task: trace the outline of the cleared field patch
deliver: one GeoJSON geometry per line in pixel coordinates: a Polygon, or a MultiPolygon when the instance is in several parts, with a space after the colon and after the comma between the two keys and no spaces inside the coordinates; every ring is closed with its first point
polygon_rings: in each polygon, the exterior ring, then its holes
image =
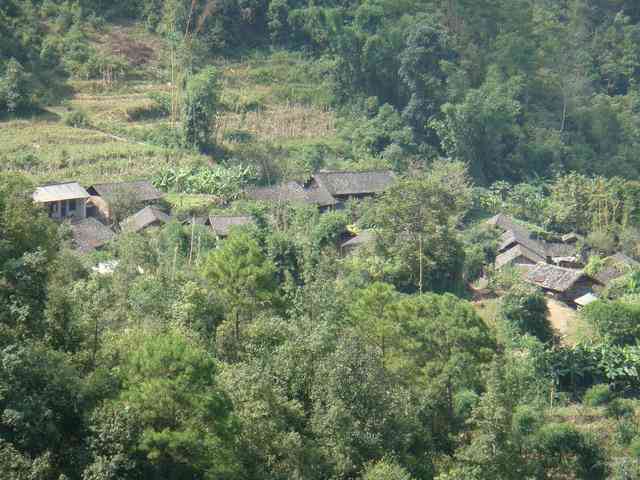
{"type": "Polygon", "coordinates": [[[35,182],[60,181],[72,179],[85,183],[99,181],[149,177],[166,165],[202,161],[201,156],[150,145],[128,141],[107,133],[94,130],[69,127],[60,122],[20,120],[0,123],[0,166],[1,170],[21,172],[32,178],[35,182]]]}

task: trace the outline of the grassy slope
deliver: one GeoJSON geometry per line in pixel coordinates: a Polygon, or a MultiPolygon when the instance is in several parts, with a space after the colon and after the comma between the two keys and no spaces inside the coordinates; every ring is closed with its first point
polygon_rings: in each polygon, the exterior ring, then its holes
{"type": "Polygon", "coordinates": [[[220,97],[223,105],[217,123],[216,137],[222,156],[212,158],[185,151],[169,149],[142,142],[143,134],[169,122],[166,118],[132,122],[128,114],[129,110],[150,104],[149,92],[168,92],[170,88],[165,59],[166,51],[162,40],[136,25],[110,27],[93,35],[96,46],[101,50],[126,56],[132,66],[129,78],[106,86],[100,81],[71,81],[75,95],[60,106],[46,108],[44,113],[33,117],[0,121],[0,168],[25,173],[36,182],[74,180],[86,183],[119,179],[149,177],[166,164],[181,165],[215,163],[224,157],[248,163],[255,162],[258,166],[267,161],[273,164],[270,168],[280,172],[294,169],[298,150],[308,145],[336,145],[335,115],[329,108],[329,91],[319,66],[291,53],[259,54],[242,61],[213,60],[222,72],[220,97]],[[91,126],[87,128],[74,128],[64,124],[63,118],[70,110],[82,110],[88,115],[91,126]]]}

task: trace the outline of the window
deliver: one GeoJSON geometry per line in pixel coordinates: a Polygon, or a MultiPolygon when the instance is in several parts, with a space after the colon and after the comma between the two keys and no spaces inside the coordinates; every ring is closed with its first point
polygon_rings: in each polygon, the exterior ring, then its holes
{"type": "Polygon", "coordinates": [[[68,201],[68,210],[71,211],[75,211],[77,206],[77,200],[73,199],[68,201]]]}

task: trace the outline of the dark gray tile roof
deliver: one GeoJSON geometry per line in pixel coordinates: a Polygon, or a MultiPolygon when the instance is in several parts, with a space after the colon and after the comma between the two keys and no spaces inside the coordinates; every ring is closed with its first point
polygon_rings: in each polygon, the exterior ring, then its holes
{"type": "Polygon", "coordinates": [[[94,218],[90,217],[85,219],[74,221],[70,225],[73,243],[78,250],[84,253],[92,251],[103,246],[115,237],[115,233],[109,228],[94,218]]]}
{"type": "Polygon", "coordinates": [[[289,182],[269,187],[260,187],[247,189],[245,193],[246,197],[252,200],[271,202],[279,202],[306,203],[320,206],[321,207],[331,206],[338,203],[335,199],[323,186],[313,182],[307,188],[295,181],[289,182]]]}
{"type": "Polygon", "coordinates": [[[538,255],[546,258],[546,249],[544,243],[532,238],[530,232],[522,227],[517,226],[511,230],[508,230],[501,236],[498,250],[501,252],[505,251],[515,244],[521,245],[538,255]]]}
{"type": "Polygon", "coordinates": [[[364,230],[356,236],[345,242],[340,246],[343,248],[355,248],[367,244],[374,242],[376,238],[375,232],[372,230],[364,230]]]}
{"type": "Polygon", "coordinates": [[[134,200],[140,202],[154,201],[163,198],[164,194],[157,189],[148,180],[140,180],[138,181],[107,183],[95,184],[89,187],[89,192],[104,198],[109,201],[116,197],[121,195],[130,197],[134,200]]]}
{"type": "Polygon", "coordinates": [[[246,197],[252,200],[270,202],[307,202],[307,197],[303,187],[298,183],[293,181],[273,186],[249,188],[245,193],[246,197]]]}
{"type": "Polygon", "coordinates": [[[325,187],[332,196],[343,196],[380,193],[395,181],[395,175],[392,171],[387,170],[383,171],[364,171],[360,172],[338,171],[334,171],[320,172],[313,175],[313,179],[319,184],[325,187]]]}
{"type": "Polygon", "coordinates": [[[517,228],[522,228],[513,218],[507,215],[500,213],[489,219],[485,221],[485,224],[495,227],[497,227],[505,231],[509,230],[513,230],[517,228]]]}
{"type": "Polygon", "coordinates": [[[539,255],[525,247],[521,245],[516,245],[511,248],[505,252],[497,256],[495,262],[495,267],[499,269],[513,262],[520,257],[527,259],[534,263],[543,262],[545,261],[545,258],[539,255]]]}
{"type": "Polygon", "coordinates": [[[618,253],[606,258],[604,262],[605,263],[604,268],[591,276],[599,283],[605,285],[618,278],[640,267],[640,263],[628,256],[622,253],[618,253]]]}
{"type": "Polygon", "coordinates": [[[238,226],[255,224],[253,217],[249,216],[209,216],[209,223],[214,233],[219,236],[224,237],[229,235],[231,228],[238,226]]]}
{"type": "Polygon", "coordinates": [[[540,263],[528,270],[525,279],[529,282],[542,288],[561,293],[565,292],[571,288],[574,284],[584,276],[583,270],[569,269],[542,263],[540,263]]]}
{"type": "Polygon", "coordinates": [[[139,211],[126,219],[121,224],[121,228],[125,231],[130,231],[137,232],[149,226],[160,223],[166,223],[171,219],[168,215],[157,208],[156,207],[148,206],[139,211]]]}
{"type": "Polygon", "coordinates": [[[546,255],[553,258],[562,257],[572,257],[578,254],[577,248],[575,244],[560,243],[554,242],[545,242],[544,246],[546,251],[546,255]]]}

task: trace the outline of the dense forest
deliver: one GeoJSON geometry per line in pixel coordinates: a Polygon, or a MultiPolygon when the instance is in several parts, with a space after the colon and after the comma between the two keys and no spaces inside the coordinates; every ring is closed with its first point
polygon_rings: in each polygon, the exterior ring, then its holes
{"type": "Polygon", "coordinates": [[[220,479],[401,480],[639,479],[640,471],[640,2],[627,0],[0,0],[0,478],[12,480],[220,479]],[[62,212],[40,206],[34,192],[73,181],[94,213],[108,203],[108,214],[91,224],[109,238],[79,249],[77,222],[51,219],[62,212]],[[134,198],[136,192],[101,194],[101,184],[144,179],[163,196],[153,207],[134,198]],[[327,172],[385,185],[341,192],[328,187],[327,172]],[[144,227],[133,228],[143,211],[154,216],[144,227]],[[232,219],[229,231],[216,227],[218,219],[232,219]]]}

